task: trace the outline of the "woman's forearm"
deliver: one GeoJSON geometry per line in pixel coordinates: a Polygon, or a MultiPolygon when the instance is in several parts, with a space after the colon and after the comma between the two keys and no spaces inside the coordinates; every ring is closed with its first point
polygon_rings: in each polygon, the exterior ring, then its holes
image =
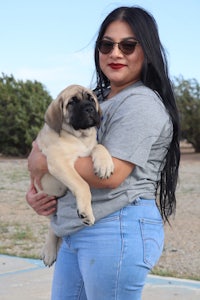
{"type": "MultiPolygon", "coordinates": [[[[79,174],[91,187],[96,188],[108,188],[113,189],[119,186],[133,170],[134,166],[132,163],[118,159],[113,157],[114,171],[112,175],[107,179],[101,179],[95,174],[93,166],[92,158],[90,157],[82,157],[77,159],[75,163],[75,169],[79,174]]],[[[36,180],[39,185],[40,180],[44,174],[48,172],[48,168],[46,158],[40,151],[36,142],[33,143],[33,148],[29,156],[28,161],[28,165],[31,176],[32,179],[36,180]]],[[[62,168],[65,168],[64,164],[62,168]]]]}
{"type": "Polygon", "coordinates": [[[118,158],[113,158],[114,167],[114,171],[112,175],[107,179],[100,179],[94,172],[92,158],[90,157],[82,157],[77,159],[75,163],[75,168],[80,175],[91,187],[96,188],[108,188],[113,189],[119,186],[133,170],[134,166],[132,163],[117,159],[118,158]]]}

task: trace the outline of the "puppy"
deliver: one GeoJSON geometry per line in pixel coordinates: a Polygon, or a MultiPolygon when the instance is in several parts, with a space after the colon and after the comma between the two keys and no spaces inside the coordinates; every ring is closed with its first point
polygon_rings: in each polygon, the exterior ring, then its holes
{"type": "MultiPolygon", "coordinates": [[[[71,85],[62,91],[58,96],[56,100],[52,101],[47,110],[45,116],[45,123],[42,129],[39,133],[36,140],[41,151],[46,156],[49,173],[45,174],[41,180],[42,189],[45,193],[59,197],[65,194],[68,188],[72,192],[76,199],[77,211],[79,217],[85,225],[93,225],[95,220],[92,209],[91,202],[91,195],[89,186],[76,171],[74,167],[74,163],[78,157],[91,156],[93,161],[94,173],[101,178],[107,178],[113,173],[114,167],[112,159],[106,148],[103,145],[97,144],[96,135],[96,129],[100,124],[101,114],[99,105],[95,94],[90,90],[78,85],[71,85]]],[[[51,266],[56,259],[57,251],[59,247],[60,241],[50,228],[43,251],[42,257],[46,266],[51,266]]],[[[38,192],[40,190],[35,181],[35,186],[38,192]]]]}

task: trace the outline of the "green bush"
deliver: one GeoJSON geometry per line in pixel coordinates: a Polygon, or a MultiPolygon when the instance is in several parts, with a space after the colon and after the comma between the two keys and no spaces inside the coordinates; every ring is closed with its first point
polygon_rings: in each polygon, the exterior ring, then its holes
{"type": "Polygon", "coordinates": [[[196,79],[185,80],[183,77],[175,78],[174,85],[175,93],[180,114],[181,122],[181,126],[182,138],[186,139],[190,143],[192,144],[196,152],[200,152],[200,86],[196,79]]]}
{"type": "Polygon", "coordinates": [[[0,153],[4,155],[15,156],[27,156],[30,151],[32,142],[41,128],[44,122],[44,114],[48,106],[53,99],[45,89],[42,84],[36,81],[33,82],[29,80],[25,82],[18,80],[18,81],[14,79],[13,75],[9,76],[3,74],[0,78],[0,153]]]}

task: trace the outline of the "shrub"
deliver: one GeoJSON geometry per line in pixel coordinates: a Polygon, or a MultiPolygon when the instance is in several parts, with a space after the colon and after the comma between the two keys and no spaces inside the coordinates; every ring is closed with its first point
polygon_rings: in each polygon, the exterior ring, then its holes
{"type": "Polygon", "coordinates": [[[9,76],[3,74],[0,78],[0,153],[12,156],[25,156],[30,152],[32,141],[34,140],[44,121],[44,114],[48,105],[53,100],[40,82],[27,80],[26,82],[19,80],[18,81],[14,79],[13,75],[9,76]]]}
{"type": "Polygon", "coordinates": [[[181,126],[182,138],[186,139],[190,143],[192,144],[196,152],[200,152],[200,86],[196,79],[185,80],[181,77],[175,79],[174,85],[175,89],[175,93],[180,114],[181,122],[181,126]]]}

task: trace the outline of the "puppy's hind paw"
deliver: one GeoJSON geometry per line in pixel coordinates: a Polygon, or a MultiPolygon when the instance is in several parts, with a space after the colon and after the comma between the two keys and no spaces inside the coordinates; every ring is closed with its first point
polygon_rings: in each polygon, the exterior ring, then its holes
{"type": "Polygon", "coordinates": [[[41,259],[42,259],[45,266],[47,267],[51,267],[54,263],[56,261],[57,255],[57,250],[55,249],[49,249],[45,248],[45,245],[44,248],[41,254],[41,259]]]}
{"type": "Polygon", "coordinates": [[[51,267],[54,263],[56,260],[56,258],[48,258],[44,256],[41,256],[41,260],[43,260],[44,265],[47,267],[51,267]]]}

